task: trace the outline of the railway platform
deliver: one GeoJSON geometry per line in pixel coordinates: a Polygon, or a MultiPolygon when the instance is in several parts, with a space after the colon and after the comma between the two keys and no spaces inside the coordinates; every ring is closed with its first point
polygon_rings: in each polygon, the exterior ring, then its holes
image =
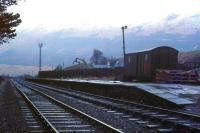
{"type": "Polygon", "coordinates": [[[94,80],[90,80],[70,79],[31,79],[32,81],[39,82],[41,83],[54,85],[65,88],[65,87],[69,87],[80,91],[84,91],[96,94],[108,96],[116,98],[125,99],[127,100],[139,102],[151,105],[153,105],[171,107],[180,107],[182,106],[196,104],[197,102],[200,98],[200,86],[189,85],[173,84],[169,84],[147,83],[142,83],[124,82],[116,81],[94,80]]]}
{"type": "Polygon", "coordinates": [[[200,98],[200,86],[187,85],[175,84],[167,84],[149,83],[133,83],[129,82],[113,81],[92,80],[84,80],[70,79],[66,81],[84,82],[91,83],[103,84],[116,85],[120,85],[132,87],[143,90],[144,91],[153,95],[155,95],[161,98],[165,99],[178,105],[195,104],[198,99],[198,95],[200,98]]]}

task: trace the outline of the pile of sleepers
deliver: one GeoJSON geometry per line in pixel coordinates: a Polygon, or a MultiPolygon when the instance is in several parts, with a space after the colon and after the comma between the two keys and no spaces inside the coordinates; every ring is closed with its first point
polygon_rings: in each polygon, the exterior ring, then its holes
{"type": "Polygon", "coordinates": [[[159,83],[189,83],[193,84],[194,82],[194,84],[199,82],[198,79],[198,73],[196,71],[192,71],[176,70],[169,70],[159,69],[157,70],[156,71],[156,81],[159,83]]]}

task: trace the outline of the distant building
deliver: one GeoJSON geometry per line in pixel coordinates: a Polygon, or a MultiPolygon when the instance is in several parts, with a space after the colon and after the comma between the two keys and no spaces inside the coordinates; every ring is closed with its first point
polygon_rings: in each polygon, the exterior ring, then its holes
{"type": "Polygon", "coordinates": [[[93,65],[93,68],[109,68],[111,66],[107,65],[93,65]]]}
{"type": "Polygon", "coordinates": [[[83,63],[79,64],[76,64],[65,68],[62,70],[70,70],[83,69],[91,69],[92,67],[90,65],[83,63]]]}
{"type": "Polygon", "coordinates": [[[113,67],[123,67],[123,60],[124,59],[120,58],[116,60],[118,61],[114,62],[116,63],[111,66],[113,67]]]}
{"type": "Polygon", "coordinates": [[[186,61],[188,62],[184,62],[181,64],[185,67],[183,68],[190,69],[200,68],[200,61],[186,61]]]}
{"type": "Polygon", "coordinates": [[[54,70],[54,71],[58,71],[62,70],[62,66],[60,65],[58,65],[54,70]]]}

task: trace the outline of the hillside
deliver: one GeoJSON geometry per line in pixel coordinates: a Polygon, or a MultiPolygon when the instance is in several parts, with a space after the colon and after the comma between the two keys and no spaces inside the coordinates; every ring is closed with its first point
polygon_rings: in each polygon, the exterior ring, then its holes
{"type": "Polygon", "coordinates": [[[191,61],[195,61],[196,63],[196,61],[200,62],[200,50],[195,50],[197,51],[185,52],[180,52],[178,56],[178,59],[180,63],[185,62],[191,61]]]}

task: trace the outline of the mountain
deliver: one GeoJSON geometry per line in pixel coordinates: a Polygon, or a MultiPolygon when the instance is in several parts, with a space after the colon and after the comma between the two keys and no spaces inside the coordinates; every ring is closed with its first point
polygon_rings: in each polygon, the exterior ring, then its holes
{"type": "MultiPolygon", "coordinates": [[[[109,27],[106,29],[97,29],[95,28],[90,31],[87,30],[83,32],[67,28],[62,30],[54,31],[50,31],[42,29],[26,29],[17,31],[18,36],[8,44],[2,45],[0,48],[0,73],[3,73],[5,68],[9,68],[10,73],[19,72],[19,64],[20,66],[20,71],[26,70],[30,72],[32,69],[32,67],[38,66],[39,60],[39,52],[38,43],[44,43],[42,50],[42,66],[45,66],[49,69],[53,69],[59,64],[64,64],[64,67],[71,66],[74,59],[78,57],[88,61],[92,55],[93,50],[96,49],[101,50],[104,54],[105,57],[111,58],[117,58],[122,57],[123,53],[122,44],[122,32],[120,27],[109,27]],[[7,67],[7,65],[11,67],[7,67]]],[[[159,22],[153,23],[141,24],[137,26],[129,26],[125,31],[126,53],[130,53],[148,49],[160,46],[168,46],[172,47],[176,49],[180,52],[179,57],[179,61],[199,60],[200,42],[199,38],[200,36],[200,27],[199,22],[200,14],[188,17],[184,17],[176,15],[175,16],[164,19],[159,22]]],[[[36,71],[39,69],[37,67],[33,69],[36,71]]]]}
{"type": "MultiPolygon", "coordinates": [[[[47,34],[48,35],[40,36],[35,35],[31,32],[25,34],[19,34],[18,39],[12,41],[11,44],[5,45],[6,49],[0,48],[0,64],[19,65],[38,65],[38,60],[39,52],[38,43],[42,42],[44,45],[42,49],[42,64],[50,66],[56,66],[63,63],[67,66],[71,65],[73,61],[76,57],[80,57],[88,61],[92,55],[93,49],[98,49],[102,51],[106,57],[122,57],[122,36],[117,36],[111,39],[107,38],[100,38],[96,36],[78,37],[61,37],[60,34],[65,34],[56,32],[47,34]],[[33,34],[33,36],[30,35],[33,34]]],[[[199,40],[200,32],[190,35],[184,36],[180,34],[173,34],[163,33],[156,33],[146,36],[138,36],[133,33],[126,33],[126,51],[127,53],[140,51],[143,50],[164,45],[169,46],[175,48],[180,51],[190,51],[194,50],[199,40]]]]}

